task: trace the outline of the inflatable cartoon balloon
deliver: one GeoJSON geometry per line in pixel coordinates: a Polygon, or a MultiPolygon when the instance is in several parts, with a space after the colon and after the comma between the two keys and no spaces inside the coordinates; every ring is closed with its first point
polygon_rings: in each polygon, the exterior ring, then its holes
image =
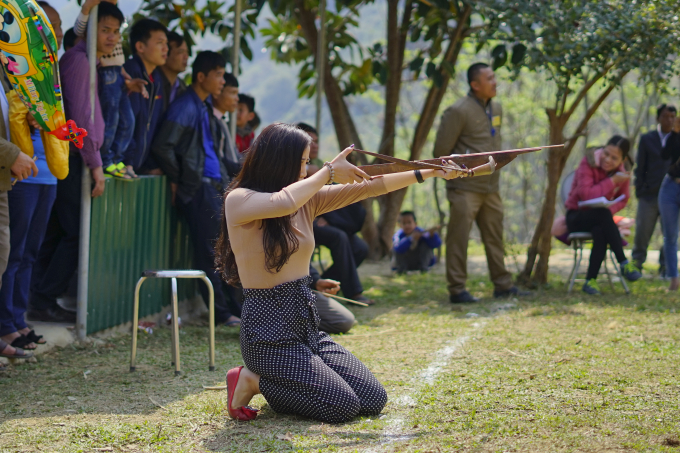
{"type": "MultiPolygon", "coordinates": [[[[54,32],[45,13],[35,0],[0,0],[0,50],[4,58],[1,58],[6,74],[17,95],[43,130],[61,140],[69,140],[81,149],[83,145],[83,138],[88,134],[85,130],[77,127],[73,120],[65,120],[57,60],[57,45],[54,32]]],[[[51,158],[47,155],[48,164],[51,158]]]]}

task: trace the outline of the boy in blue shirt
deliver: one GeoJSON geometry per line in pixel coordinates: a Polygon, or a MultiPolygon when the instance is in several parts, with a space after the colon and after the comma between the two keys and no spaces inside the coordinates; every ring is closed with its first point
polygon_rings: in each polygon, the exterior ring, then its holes
{"type": "Polygon", "coordinates": [[[417,226],[416,215],[411,211],[402,211],[399,216],[398,221],[400,229],[395,234],[393,238],[393,269],[400,273],[404,273],[408,271],[417,271],[426,272],[429,268],[435,264],[435,258],[432,250],[440,247],[442,243],[441,239],[437,231],[438,227],[432,228],[426,231],[417,226]]]}

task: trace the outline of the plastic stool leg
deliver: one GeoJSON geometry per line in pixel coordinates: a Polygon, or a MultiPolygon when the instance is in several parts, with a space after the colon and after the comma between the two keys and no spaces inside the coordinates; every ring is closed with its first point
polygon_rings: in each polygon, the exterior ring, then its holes
{"type": "Polygon", "coordinates": [[[177,376],[181,374],[180,367],[179,338],[179,325],[178,306],[177,283],[176,277],[171,279],[172,291],[172,321],[173,343],[173,357],[175,369],[175,375],[177,376]]]}
{"type": "Polygon", "coordinates": [[[141,277],[138,281],[135,289],[134,298],[132,333],[131,358],[130,365],[130,373],[135,371],[138,332],[139,303],[139,295],[142,284],[146,279],[146,277],[141,277]]]}

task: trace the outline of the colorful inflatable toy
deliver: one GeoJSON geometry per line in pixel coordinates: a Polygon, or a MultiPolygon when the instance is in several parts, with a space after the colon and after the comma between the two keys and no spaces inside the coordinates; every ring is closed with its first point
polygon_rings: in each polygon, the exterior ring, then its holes
{"type": "Polygon", "coordinates": [[[57,59],[57,45],[54,32],[45,13],[35,0],[0,0],[0,50],[5,58],[2,58],[4,69],[15,92],[43,130],[62,140],[72,141],[78,149],[83,147],[83,139],[88,134],[84,129],[78,128],[72,120],[65,121],[57,59]]]}

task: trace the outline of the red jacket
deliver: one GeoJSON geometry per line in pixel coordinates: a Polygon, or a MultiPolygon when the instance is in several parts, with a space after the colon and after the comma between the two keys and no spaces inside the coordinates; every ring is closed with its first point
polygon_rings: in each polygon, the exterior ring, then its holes
{"type": "MultiPolygon", "coordinates": [[[[569,210],[578,210],[578,202],[592,199],[602,197],[612,200],[624,193],[625,199],[609,207],[610,211],[614,214],[625,207],[630,197],[630,181],[629,179],[617,185],[612,182],[610,175],[599,166],[599,158],[602,150],[598,149],[591,156],[587,156],[583,158],[576,172],[568,198],[564,206],[569,210]]],[[[623,164],[616,171],[626,171],[623,164]]]]}
{"type": "Polygon", "coordinates": [[[239,154],[241,154],[248,150],[252,144],[254,140],[255,135],[254,131],[253,131],[246,135],[240,135],[237,131],[236,136],[236,144],[239,154]]]}

